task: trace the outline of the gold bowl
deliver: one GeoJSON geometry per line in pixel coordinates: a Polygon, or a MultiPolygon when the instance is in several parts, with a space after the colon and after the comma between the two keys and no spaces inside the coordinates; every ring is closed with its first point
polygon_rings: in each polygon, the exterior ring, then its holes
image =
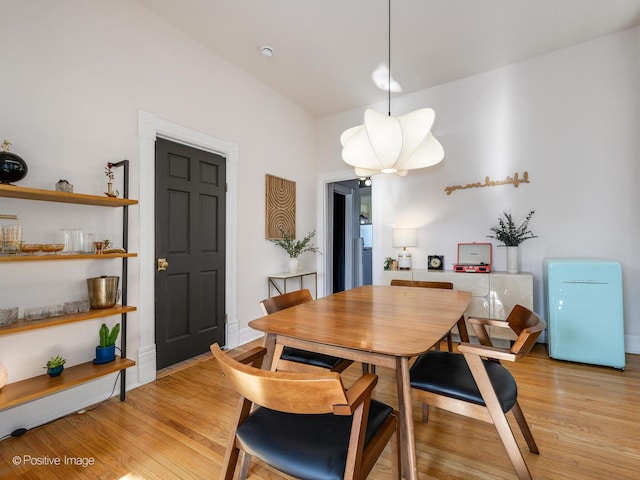
{"type": "Polygon", "coordinates": [[[65,244],[42,244],[40,250],[47,253],[63,251],[65,244]]]}
{"type": "Polygon", "coordinates": [[[33,253],[37,252],[41,250],[42,246],[41,244],[31,244],[23,243],[21,247],[21,252],[24,253],[33,253]]]}

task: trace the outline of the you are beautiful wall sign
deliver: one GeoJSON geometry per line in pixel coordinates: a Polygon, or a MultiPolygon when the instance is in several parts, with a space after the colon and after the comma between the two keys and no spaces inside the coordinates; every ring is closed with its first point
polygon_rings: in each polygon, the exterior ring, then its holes
{"type": "Polygon", "coordinates": [[[523,171],[522,179],[516,171],[513,177],[508,176],[503,180],[491,180],[489,176],[486,176],[484,182],[469,183],[465,185],[454,185],[445,187],[444,190],[449,196],[453,191],[472,188],[478,188],[512,184],[516,188],[518,188],[520,184],[526,183],[530,183],[529,179],[529,175],[527,171],[523,171]]]}

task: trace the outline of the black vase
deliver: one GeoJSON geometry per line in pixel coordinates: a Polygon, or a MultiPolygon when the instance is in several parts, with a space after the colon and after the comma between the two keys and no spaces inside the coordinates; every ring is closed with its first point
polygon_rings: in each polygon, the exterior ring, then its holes
{"type": "Polygon", "coordinates": [[[21,158],[19,156],[9,152],[3,151],[5,152],[0,152],[0,183],[4,184],[8,184],[12,182],[16,182],[22,179],[27,175],[28,169],[26,162],[21,158]]]}

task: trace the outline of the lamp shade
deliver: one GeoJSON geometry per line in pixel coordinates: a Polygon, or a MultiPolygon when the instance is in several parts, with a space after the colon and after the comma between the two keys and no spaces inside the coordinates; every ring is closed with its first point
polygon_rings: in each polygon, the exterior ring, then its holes
{"type": "Polygon", "coordinates": [[[423,168],[437,164],[444,158],[444,149],[430,131],[435,119],[435,111],[430,108],[423,108],[398,117],[383,115],[371,109],[365,111],[364,124],[348,129],[342,133],[340,140],[343,147],[342,158],[348,164],[354,167],[358,176],[368,176],[380,173],[394,173],[398,175],[406,175],[408,170],[423,168]]]}
{"type": "Polygon", "coordinates": [[[413,228],[401,228],[397,229],[392,229],[392,243],[395,248],[413,247],[417,246],[417,230],[413,228]]]}

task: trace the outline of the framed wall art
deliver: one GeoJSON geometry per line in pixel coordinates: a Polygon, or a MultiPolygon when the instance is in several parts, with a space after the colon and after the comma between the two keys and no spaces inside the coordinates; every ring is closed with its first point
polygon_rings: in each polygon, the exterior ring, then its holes
{"type": "Polygon", "coordinates": [[[294,239],[296,235],[296,182],[267,174],[265,186],[266,204],[266,217],[265,221],[266,233],[266,239],[270,240],[282,238],[280,228],[294,239]]]}

